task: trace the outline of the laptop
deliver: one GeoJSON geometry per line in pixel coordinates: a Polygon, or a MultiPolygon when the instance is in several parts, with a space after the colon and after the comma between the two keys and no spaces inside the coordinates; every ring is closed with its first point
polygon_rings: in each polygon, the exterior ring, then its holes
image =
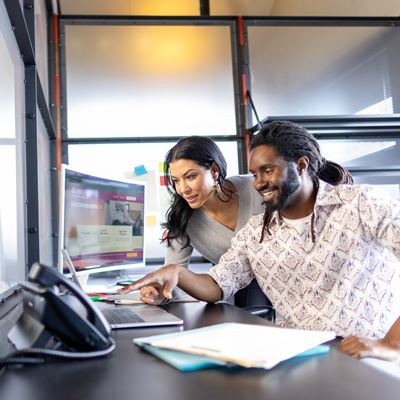
{"type": "Polygon", "coordinates": [[[177,325],[182,325],[184,321],[156,306],[146,305],[142,304],[128,307],[126,306],[112,306],[108,308],[99,307],[112,329],[134,328],[139,327],[166,326],[177,325]]]}
{"type": "MultiPolygon", "coordinates": [[[[131,302],[138,303],[132,306],[127,306],[98,303],[100,311],[102,312],[112,329],[117,329],[141,327],[164,326],[179,325],[183,325],[183,320],[175,316],[156,306],[146,305],[139,301],[139,292],[131,294],[125,295],[115,295],[115,303],[123,303],[124,296],[128,300],[134,300],[131,302]],[[136,296],[136,300],[132,298],[136,296]]],[[[61,252],[71,274],[72,279],[77,286],[84,292],[84,290],[77,276],[75,268],[69,255],[67,250],[62,249],[61,252]]],[[[109,298],[114,298],[110,294],[109,298]]]]}

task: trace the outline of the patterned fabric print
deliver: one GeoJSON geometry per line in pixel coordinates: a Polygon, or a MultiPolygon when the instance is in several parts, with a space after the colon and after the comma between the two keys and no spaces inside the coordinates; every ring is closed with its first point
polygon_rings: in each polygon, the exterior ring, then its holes
{"type": "Polygon", "coordinates": [[[276,323],[281,326],[307,329],[332,330],[343,336],[355,334],[372,338],[383,336],[400,314],[400,203],[369,186],[343,186],[333,187],[321,182],[314,211],[315,244],[311,239],[311,223],[307,223],[300,236],[295,229],[287,224],[275,212],[270,225],[271,235],[266,234],[263,243],[259,243],[262,224],[262,216],[253,217],[243,229],[232,239],[232,247],[209,273],[221,288],[225,299],[249,283],[254,276],[276,309],[277,316],[276,323]]]}

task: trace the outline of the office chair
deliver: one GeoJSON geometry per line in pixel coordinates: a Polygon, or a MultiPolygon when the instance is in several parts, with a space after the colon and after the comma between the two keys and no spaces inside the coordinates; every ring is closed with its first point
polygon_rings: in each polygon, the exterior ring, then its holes
{"type": "Polygon", "coordinates": [[[274,322],[275,320],[275,310],[270,301],[265,295],[257,283],[256,279],[252,279],[254,280],[246,287],[240,290],[235,294],[234,299],[234,304],[239,307],[249,312],[254,315],[258,316],[269,321],[274,322]]]}

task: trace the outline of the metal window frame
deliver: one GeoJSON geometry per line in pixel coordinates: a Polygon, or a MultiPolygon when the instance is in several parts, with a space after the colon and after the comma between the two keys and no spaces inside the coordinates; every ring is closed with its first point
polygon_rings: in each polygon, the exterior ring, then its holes
{"type": "Polygon", "coordinates": [[[23,10],[19,1],[11,0],[3,0],[15,37],[25,69],[24,81],[25,85],[25,146],[23,160],[25,165],[24,188],[24,202],[26,206],[26,217],[27,225],[25,229],[25,263],[26,267],[25,274],[27,274],[32,264],[40,259],[39,244],[39,199],[38,176],[38,155],[37,148],[38,144],[37,129],[37,106],[41,114],[50,141],[55,138],[55,131],[49,108],[46,102],[41,81],[36,66],[34,46],[35,42],[35,25],[34,0],[24,0],[23,10]]]}
{"type": "MultiPolygon", "coordinates": [[[[306,128],[318,139],[341,139],[380,138],[400,138],[400,114],[376,116],[362,116],[352,115],[330,116],[271,116],[261,120],[260,123],[253,124],[253,113],[250,106],[248,106],[247,114],[250,125],[249,134],[254,135],[264,124],[279,120],[287,120],[298,123],[306,128]]],[[[288,27],[377,27],[400,27],[400,17],[286,17],[242,17],[245,28],[245,41],[244,64],[250,65],[248,46],[248,27],[261,26],[288,27]]],[[[389,174],[397,173],[400,181],[400,168],[381,168],[377,167],[372,169],[349,169],[350,173],[360,174],[364,173],[389,174]]],[[[247,81],[251,82],[249,69],[246,69],[247,81]]]]}
{"type": "Polygon", "coordinates": [[[238,150],[239,170],[242,174],[247,168],[242,166],[246,163],[246,157],[243,157],[244,129],[244,120],[243,122],[244,109],[242,95],[241,79],[238,78],[240,69],[239,54],[237,40],[237,20],[233,17],[222,17],[218,18],[205,16],[203,17],[166,17],[160,18],[144,16],[139,17],[119,16],[106,17],[104,16],[60,16],[60,63],[61,69],[60,73],[61,77],[61,126],[62,148],[62,158],[63,162],[68,162],[68,144],[107,143],[111,142],[118,143],[132,143],[175,142],[183,136],[166,137],[160,136],[154,136],[142,138],[137,136],[105,138],[101,137],[97,138],[68,138],[66,88],[66,78],[67,74],[66,67],[65,40],[65,26],[70,25],[91,25],[130,26],[226,26],[230,28],[233,82],[234,86],[234,101],[236,124],[236,135],[210,135],[210,137],[217,141],[236,141],[238,150]]]}
{"type": "MultiPolygon", "coordinates": [[[[296,17],[243,17],[243,21],[245,28],[245,40],[247,52],[244,55],[244,61],[248,66],[250,62],[248,48],[248,27],[308,27],[400,27],[400,17],[296,17]]],[[[373,116],[367,116],[363,117],[351,115],[329,116],[273,116],[261,120],[261,124],[284,119],[299,123],[308,128],[312,129],[318,126],[322,129],[337,128],[353,126],[355,128],[364,129],[368,129],[390,127],[395,128],[400,125],[400,114],[392,114],[394,115],[381,116],[377,117],[373,116]]],[[[251,126],[250,130],[253,135],[260,127],[250,119],[251,126]]],[[[250,83],[250,73],[248,69],[246,71],[248,80],[250,83]]],[[[252,116],[251,110],[247,112],[252,116]]]]}

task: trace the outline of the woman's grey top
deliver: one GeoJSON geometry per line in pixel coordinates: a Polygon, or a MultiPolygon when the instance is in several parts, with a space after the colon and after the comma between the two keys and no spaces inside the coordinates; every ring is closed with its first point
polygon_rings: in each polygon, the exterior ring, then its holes
{"type": "Polygon", "coordinates": [[[188,265],[190,257],[194,248],[204,257],[214,264],[218,263],[220,257],[229,249],[232,237],[243,227],[251,216],[265,212],[262,204],[262,199],[260,195],[253,187],[253,177],[250,175],[240,175],[227,178],[235,187],[238,195],[239,204],[238,219],[235,231],[231,230],[222,224],[208,216],[202,209],[195,209],[188,223],[187,232],[190,242],[189,246],[184,249],[177,239],[172,241],[171,246],[167,248],[165,264],[179,264],[188,265]]]}

